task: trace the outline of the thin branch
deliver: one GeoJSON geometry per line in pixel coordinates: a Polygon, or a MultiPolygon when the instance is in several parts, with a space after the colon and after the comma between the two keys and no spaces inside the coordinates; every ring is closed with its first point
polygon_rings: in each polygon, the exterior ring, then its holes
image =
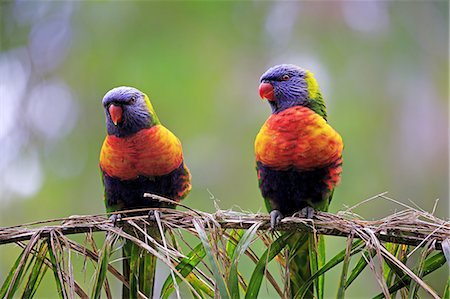
{"type": "MultiPolygon", "coordinates": [[[[435,217],[430,214],[413,209],[407,209],[378,220],[368,221],[343,213],[338,215],[322,212],[317,212],[312,220],[296,217],[288,217],[283,219],[277,229],[281,231],[300,231],[311,232],[313,221],[315,233],[325,235],[347,237],[356,229],[370,229],[380,241],[419,246],[424,246],[424,240],[434,240],[437,249],[442,249],[441,243],[446,239],[450,239],[450,222],[435,217]]],[[[89,215],[41,221],[25,226],[0,227],[0,245],[29,240],[38,232],[41,239],[49,237],[51,233],[56,231],[61,234],[66,235],[100,231],[113,231],[117,229],[105,216],[97,215],[89,215]]],[[[212,214],[199,211],[180,211],[172,209],[159,208],[160,216],[162,225],[169,228],[194,231],[193,218],[201,218],[205,224],[212,223],[212,229],[247,229],[256,223],[261,223],[260,230],[269,230],[270,220],[267,215],[242,213],[233,211],[226,211],[220,210],[212,214]]],[[[117,225],[126,225],[127,221],[143,222],[147,221],[147,212],[151,209],[142,209],[143,216],[124,217],[117,225]]]]}

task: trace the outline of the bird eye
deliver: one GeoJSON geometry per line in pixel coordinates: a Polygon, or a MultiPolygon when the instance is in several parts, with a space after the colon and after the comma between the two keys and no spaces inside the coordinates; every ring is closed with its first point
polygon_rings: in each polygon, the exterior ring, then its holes
{"type": "Polygon", "coordinates": [[[131,104],[135,103],[136,99],[135,95],[134,97],[133,95],[130,99],[129,103],[131,104]]]}
{"type": "Polygon", "coordinates": [[[286,74],[282,76],[282,80],[285,81],[289,80],[290,78],[290,76],[286,74]]]}

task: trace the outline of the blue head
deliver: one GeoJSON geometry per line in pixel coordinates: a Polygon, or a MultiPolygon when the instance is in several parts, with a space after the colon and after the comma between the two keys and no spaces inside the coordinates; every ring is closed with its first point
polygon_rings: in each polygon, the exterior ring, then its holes
{"type": "Polygon", "coordinates": [[[310,108],[326,119],[326,109],[317,83],[312,72],[291,64],[281,64],[270,68],[261,76],[260,81],[259,93],[262,99],[268,99],[273,114],[295,106],[304,106],[310,108]]]}
{"type": "Polygon", "coordinates": [[[102,101],[106,117],[106,125],[108,134],[120,137],[125,137],[133,134],[144,128],[149,128],[155,124],[159,123],[159,121],[147,96],[147,95],[135,88],[122,86],[113,89],[107,92],[102,101]]]}

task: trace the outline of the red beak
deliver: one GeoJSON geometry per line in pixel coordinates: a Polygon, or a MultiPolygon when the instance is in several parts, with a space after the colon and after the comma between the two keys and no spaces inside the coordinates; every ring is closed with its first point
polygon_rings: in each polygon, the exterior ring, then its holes
{"type": "Polygon", "coordinates": [[[261,83],[259,87],[259,92],[260,96],[262,99],[266,99],[270,101],[274,101],[275,100],[274,95],[274,91],[273,86],[269,83],[261,83]]]}
{"type": "Polygon", "coordinates": [[[114,124],[115,125],[116,125],[122,121],[123,114],[123,110],[121,106],[116,106],[118,105],[111,104],[108,109],[109,113],[114,124]]]}

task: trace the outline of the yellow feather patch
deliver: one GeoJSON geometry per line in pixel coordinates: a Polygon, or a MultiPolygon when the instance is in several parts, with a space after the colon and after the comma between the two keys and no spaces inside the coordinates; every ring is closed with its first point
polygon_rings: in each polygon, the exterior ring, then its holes
{"type": "Polygon", "coordinates": [[[146,94],[144,94],[144,98],[146,105],[147,106],[149,110],[152,115],[153,119],[155,123],[156,124],[160,124],[160,122],[157,116],[153,107],[149,98],[146,94]]]}
{"type": "Polygon", "coordinates": [[[308,85],[308,90],[309,98],[312,99],[316,98],[316,97],[319,92],[319,86],[315,78],[313,73],[307,70],[306,71],[306,75],[305,79],[308,85]]]}

